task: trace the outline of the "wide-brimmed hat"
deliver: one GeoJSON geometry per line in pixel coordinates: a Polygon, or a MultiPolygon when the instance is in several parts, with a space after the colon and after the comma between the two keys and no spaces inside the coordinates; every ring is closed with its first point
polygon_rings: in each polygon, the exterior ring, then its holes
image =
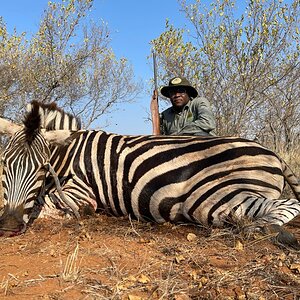
{"type": "Polygon", "coordinates": [[[169,85],[167,86],[163,86],[160,91],[163,96],[170,98],[169,91],[178,87],[183,87],[185,88],[187,93],[190,97],[194,98],[198,96],[198,92],[197,91],[190,83],[186,78],[182,77],[174,77],[169,81],[169,85]]]}

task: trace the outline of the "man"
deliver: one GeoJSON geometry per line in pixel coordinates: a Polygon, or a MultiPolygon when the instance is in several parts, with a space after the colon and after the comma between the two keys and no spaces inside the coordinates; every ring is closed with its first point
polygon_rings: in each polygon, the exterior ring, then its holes
{"type": "Polygon", "coordinates": [[[161,87],[161,94],[169,98],[172,104],[172,106],[161,113],[160,126],[161,135],[200,135],[205,136],[210,135],[214,135],[215,125],[215,120],[209,103],[207,99],[203,97],[198,97],[198,92],[185,77],[175,77],[170,80],[168,86],[161,87]]]}

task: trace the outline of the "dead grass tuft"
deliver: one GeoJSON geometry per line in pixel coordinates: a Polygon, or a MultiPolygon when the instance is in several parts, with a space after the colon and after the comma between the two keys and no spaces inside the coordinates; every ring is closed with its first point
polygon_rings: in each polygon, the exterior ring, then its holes
{"type": "Polygon", "coordinates": [[[75,282],[78,279],[80,271],[78,257],[79,248],[79,244],[77,243],[75,248],[73,252],[70,253],[67,257],[61,276],[61,278],[65,281],[75,282]]]}

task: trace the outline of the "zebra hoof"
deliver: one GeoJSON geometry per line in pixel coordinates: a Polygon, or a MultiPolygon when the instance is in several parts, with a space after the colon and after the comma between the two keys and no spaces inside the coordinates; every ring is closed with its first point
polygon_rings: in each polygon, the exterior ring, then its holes
{"type": "Polygon", "coordinates": [[[298,241],[294,235],[286,230],[282,227],[278,225],[274,224],[270,224],[272,225],[264,226],[263,229],[263,233],[265,234],[269,234],[274,235],[273,240],[276,244],[279,244],[283,246],[292,248],[296,250],[300,250],[300,245],[298,241]]]}

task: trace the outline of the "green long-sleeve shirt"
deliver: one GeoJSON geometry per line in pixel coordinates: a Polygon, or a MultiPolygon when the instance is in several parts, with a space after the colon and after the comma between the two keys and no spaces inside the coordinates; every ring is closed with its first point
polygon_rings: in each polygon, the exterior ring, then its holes
{"type": "Polygon", "coordinates": [[[215,135],[214,132],[216,126],[214,117],[209,103],[207,99],[203,97],[197,97],[188,102],[184,107],[182,111],[178,113],[171,107],[167,109],[161,113],[161,133],[165,135],[215,135]]]}

